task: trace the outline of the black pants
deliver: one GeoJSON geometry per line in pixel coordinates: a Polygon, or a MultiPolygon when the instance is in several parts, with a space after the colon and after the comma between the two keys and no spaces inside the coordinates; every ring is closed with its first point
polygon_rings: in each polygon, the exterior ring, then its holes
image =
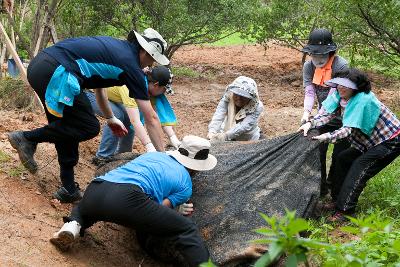
{"type": "MultiPolygon", "coordinates": [[[[59,164],[62,172],[69,173],[73,172],[73,167],[77,164],[79,157],[78,146],[79,148],[79,142],[88,140],[98,135],[100,128],[99,122],[94,114],[90,103],[85,94],[82,92],[74,98],[73,106],[65,106],[62,119],[50,114],[45,107],[48,125],[30,131],[24,132],[25,137],[29,140],[37,143],[46,142],[54,143],[57,151],[59,164]]],[[[59,63],[50,56],[42,52],[31,61],[28,70],[28,79],[30,84],[38,95],[44,106],[46,89],[55,69],[59,66],[59,63]]],[[[73,180],[73,173],[71,177],[67,177],[73,180]]]]}
{"type": "Polygon", "coordinates": [[[98,221],[103,221],[115,223],[128,227],[136,229],[138,232],[142,232],[172,240],[176,248],[185,259],[192,266],[197,266],[201,263],[209,260],[209,253],[207,248],[200,236],[197,228],[193,221],[181,215],[174,210],[159,204],[152,200],[137,186],[130,184],[124,184],[112,183],[104,180],[96,179],[90,183],[86,190],[82,200],[78,205],[73,208],[70,217],[66,218],[66,221],[74,220],[80,223],[84,230],[98,221]]]}
{"type": "Polygon", "coordinates": [[[336,203],[337,210],[348,212],[354,212],[359,197],[366,185],[367,181],[378,173],[400,155],[400,136],[386,141],[374,147],[363,153],[351,147],[343,151],[338,155],[335,173],[333,179],[332,196],[336,203]]]}
{"type": "MultiPolygon", "coordinates": [[[[338,154],[351,146],[347,140],[340,140],[334,144],[330,169],[328,175],[327,173],[326,160],[327,152],[329,144],[327,143],[321,143],[319,146],[320,157],[321,169],[321,183],[320,192],[321,196],[322,196],[328,193],[328,189],[332,191],[332,187],[333,179],[332,177],[334,174],[338,154]]],[[[341,127],[337,125],[325,125],[318,128],[320,134],[328,133],[329,132],[333,132],[341,127]]]]}

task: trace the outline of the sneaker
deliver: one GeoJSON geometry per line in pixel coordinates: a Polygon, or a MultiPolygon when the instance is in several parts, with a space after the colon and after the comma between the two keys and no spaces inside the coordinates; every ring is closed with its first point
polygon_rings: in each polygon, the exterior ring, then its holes
{"type": "Polygon", "coordinates": [[[8,134],[8,139],[13,148],[17,150],[19,157],[20,160],[24,166],[29,172],[33,174],[37,172],[38,170],[38,166],[36,162],[33,157],[36,151],[37,145],[37,143],[33,142],[30,141],[25,138],[22,131],[15,131],[17,132],[12,132],[8,134]]]}
{"type": "Polygon", "coordinates": [[[53,195],[53,199],[54,198],[58,200],[62,203],[72,203],[81,200],[83,196],[82,192],[81,192],[78,184],[76,182],[77,187],[76,191],[72,194],[67,191],[64,187],[59,188],[53,195]]]}
{"type": "Polygon", "coordinates": [[[79,234],[81,227],[81,226],[78,222],[74,221],[70,221],[70,222],[65,223],[62,227],[58,232],[54,233],[53,237],[49,241],[58,248],[63,251],[65,251],[69,250],[75,241],[79,234]]]}

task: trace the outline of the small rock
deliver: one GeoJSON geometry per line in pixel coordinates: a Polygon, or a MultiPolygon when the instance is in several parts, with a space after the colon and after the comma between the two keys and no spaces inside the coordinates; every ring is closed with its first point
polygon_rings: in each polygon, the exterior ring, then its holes
{"type": "Polygon", "coordinates": [[[31,114],[26,114],[22,116],[22,120],[25,121],[33,121],[33,115],[31,114]]]}
{"type": "Polygon", "coordinates": [[[296,81],[293,81],[290,85],[294,87],[300,87],[301,83],[299,80],[294,80],[296,81]]]}
{"type": "Polygon", "coordinates": [[[38,191],[34,192],[38,195],[41,195],[42,193],[38,191]]]}

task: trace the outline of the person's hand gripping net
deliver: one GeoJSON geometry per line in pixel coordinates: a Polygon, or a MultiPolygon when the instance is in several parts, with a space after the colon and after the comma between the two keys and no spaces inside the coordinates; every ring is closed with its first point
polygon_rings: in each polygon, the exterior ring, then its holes
{"type": "Polygon", "coordinates": [[[307,134],[311,127],[311,122],[308,122],[304,124],[297,130],[299,132],[303,131],[305,137],[306,135],[307,137],[307,134]]]}
{"type": "Polygon", "coordinates": [[[107,123],[111,130],[112,130],[113,134],[119,137],[125,136],[128,132],[126,128],[122,122],[114,116],[108,119],[107,118],[107,123]]]}
{"type": "Polygon", "coordinates": [[[181,214],[185,216],[189,216],[194,212],[193,203],[184,203],[182,204],[177,207],[177,211],[181,214]]]}

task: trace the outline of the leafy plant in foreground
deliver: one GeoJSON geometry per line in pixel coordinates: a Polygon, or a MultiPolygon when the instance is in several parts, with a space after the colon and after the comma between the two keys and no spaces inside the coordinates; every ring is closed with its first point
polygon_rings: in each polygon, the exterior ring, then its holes
{"type": "Polygon", "coordinates": [[[303,262],[305,266],[309,266],[309,262],[307,257],[309,252],[311,249],[318,250],[323,248],[328,250],[332,245],[309,239],[300,237],[300,233],[309,229],[309,223],[304,219],[295,217],[295,211],[290,211],[286,210],[286,215],[281,218],[275,216],[269,217],[262,213],[259,213],[271,228],[259,228],[254,231],[265,236],[263,239],[255,240],[252,242],[259,244],[269,244],[268,252],[263,255],[255,264],[255,267],[260,267],[267,266],[278,259],[284,254],[287,255],[286,266],[291,267],[303,262]]]}

